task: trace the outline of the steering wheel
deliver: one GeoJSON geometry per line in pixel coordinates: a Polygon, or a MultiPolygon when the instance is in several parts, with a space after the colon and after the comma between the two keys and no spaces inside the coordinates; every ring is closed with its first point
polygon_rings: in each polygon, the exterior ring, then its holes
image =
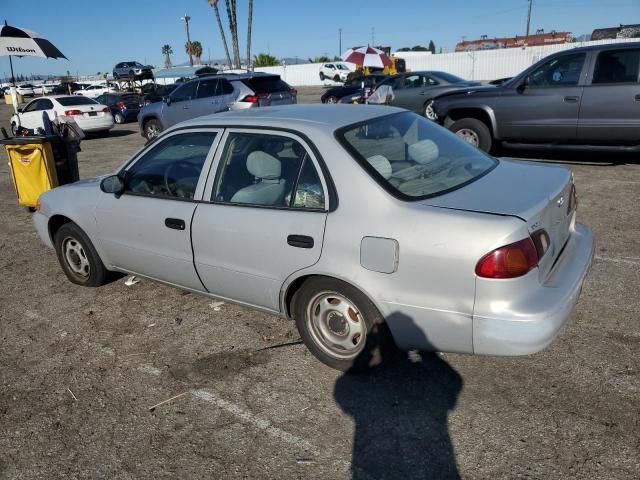
{"type": "MultiPolygon", "coordinates": [[[[190,163],[186,161],[178,161],[169,165],[165,171],[164,176],[164,185],[167,191],[173,196],[178,196],[177,191],[173,189],[172,185],[170,181],[172,174],[175,170],[179,168],[189,172],[189,170],[193,171],[194,175],[184,175],[181,177],[196,177],[196,178],[200,176],[200,169],[190,163]]],[[[179,184],[179,181],[175,182],[179,184]]]]}

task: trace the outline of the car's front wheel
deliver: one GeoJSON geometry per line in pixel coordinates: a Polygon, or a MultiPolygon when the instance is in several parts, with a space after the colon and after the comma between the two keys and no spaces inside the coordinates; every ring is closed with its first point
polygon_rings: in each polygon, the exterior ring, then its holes
{"type": "Polygon", "coordinates": [[[492,136],[490,131],[486,124],[480,120],[473,118],[464,118],[453,123],[449,128],[456,135],[470,144],[486,152],[491,151],[492,141],[492,136]]]}
{"type": "Polygon", "coordinates": [[[383,317],[372,302],[363,294],[351,285],[335,279],[323,277],[312,277],[306,281],[295,294],[293,300],[293,312],[297,327],[306,346],[320,361],[333,368],[344,371],[365,370],[380,364],[386,354],[393,351],[393,342],[383,317]]]}
{"type": "Polygon", "coordinates": [[[425,103],[424,112],[424,114],[426,118],[432,121],[436,121],[437,120],[437,116],[434,109],[434,101],[431,99],[425,103]]]}
{"type": "Polygon", "coordinates": [[[340,82],[340,79],[339,75],[335,75],[333,79],[336,82],[340,82]]]}
{"type": "Polygon", "coordinates": [[[150,119],[144,123],[144,128],[143,132],[146,139],[150,140],[156,137],[161,133],[162,129],[160,123],[155,119],[150,119]]]}
{"type": "Polygon", "coordinates": [[[332,95],[333,96],[329,96],[326,100],[326,103],[331,104],[336,104],[338,103],[338,99],[337,97],[332,95]]]}
{"type": "Polygon", "coordinates": [[[69,280],[73,283],[84,286],[91,287],[101,286],[107,282],[108,272],[101,260],[92,243],[82,229],[76,223],[71,222],[65,224],[59,228],[55,235],[54,240],[55,247],[58,258],[64,272],[69,280]]]}

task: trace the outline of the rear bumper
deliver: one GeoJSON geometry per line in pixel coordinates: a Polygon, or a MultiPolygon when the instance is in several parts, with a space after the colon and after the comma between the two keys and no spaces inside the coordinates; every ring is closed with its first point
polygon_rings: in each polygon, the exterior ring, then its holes
{"type": "Polygon", "coordinates": [[[524,355],[537,352],[547,347],[554,339],[568,320],[573,308],[577,302],[594,254],[595,243],[592,230],[582,224],[577,224],[558,262],[544,284],[540,285],[537,271],[533,271],[516,282],[500,280],[477,279],[475,304],[473,318],[473,350],[475,354],[498,355],[524,355]]]}
{"type": "Polygon", "coordinates": [[[76,120],[77,124],[83,131],[88,132],[92,132],[106,130],[110,129],[114,127],[114,122],[113,117],[110,113],[101,117],[97,117],[90,119],[81,119],[76,120]]]}

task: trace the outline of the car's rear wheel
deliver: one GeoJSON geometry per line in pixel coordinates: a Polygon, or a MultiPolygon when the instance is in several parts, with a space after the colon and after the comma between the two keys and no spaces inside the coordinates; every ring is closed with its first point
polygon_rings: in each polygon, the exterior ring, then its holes
{"type": "Polygon", "coordinates": [[[424,113],[425,117],[430,120],[435,121],[437,120],[437,116],[433,107],[434,102],[431,98],[425,102],[424,113]]]}
{"type": "Polygon", "coordinates": [[[325,76],[323,72],[320,72],[319,77],[320,75],[320,80],[323,81],[325,80],[325,76]]]}
{"type": "Polygon", "coordinates": [[[82,229],[76,223],[71,222],[65,224],[59,228],[55,235],[54,242],[57,255],[63,270],[69,280],[73,283],[84,286],[91,287],[101,286],[107,282],[108,272],[101,260],[92,243],[82,229]]]}
{"type": "Polygon", "coordinates": [[[326,99],[326,103],[331,104],[337,104],[338,102],[338,98],[335,96],[330,96],[326,99]]]}
{"type": "Polygon", "coordinates": [[[473,118],[464,118],[453,123],[449,128],[456,135],[470,144],[486,152],[490,151],[492,144],[492,136],[490,131],[486,124],[480,120],[473,118]]]}
{"type": "Polygon", "coordinates": [[[162,129],[159,122],[155,119],[151,119],[146,121],[144,125],[144,135],[147,140],[150,140],[156,137],[161,133],[162,129]]]}
{"type": "Polygon", "coordinates": [[[121,124],[125,123],[125,118],[121,113],[117,112],[114,115],[114,122],[117,124],[121,124]]]}
{"type": "Polygon", "coordinates": [[[293,300],[293,311],[297,327],[306,346],[320,361],[333,368],[344,371],[365,370],[381,363],[385,354],[392,351],[393,342],[383,317],[372,302],[363,294],[351,285],[335,279],[323,277],[312,277],[306,281],[295,294],[293,300]]]}

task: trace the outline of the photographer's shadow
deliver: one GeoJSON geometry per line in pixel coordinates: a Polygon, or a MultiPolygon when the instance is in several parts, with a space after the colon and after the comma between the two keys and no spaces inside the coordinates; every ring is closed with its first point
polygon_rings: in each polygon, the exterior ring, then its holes
{"type": "MultiPolygon", "coordinates": [[[[435,353],[421,353],[391,352],[383,360],[382,365],[365,374],[345,373],[336,383],[334,394],[337,402],[345,412],[353,417],[355,424],[352,465],[352,479],[459,479],[452,443],[448,434],[447,415],[455,406],[463,381],[459,374],[435,353]]],[[[403,327],[411,329],[412,335],[424,335],[406,315],[395,313],[389,321],[402,323],[403,327]]]]}

